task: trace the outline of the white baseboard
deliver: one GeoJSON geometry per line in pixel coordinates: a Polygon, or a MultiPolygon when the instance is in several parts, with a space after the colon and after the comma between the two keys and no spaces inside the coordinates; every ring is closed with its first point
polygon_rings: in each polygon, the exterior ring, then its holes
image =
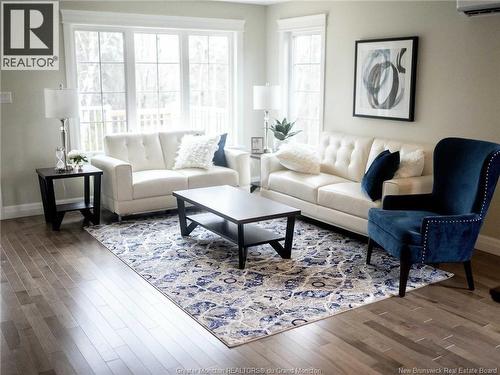
{"type": "MultiPolygon", "coordinates": [[[[0,220],[9,219],[43,214],[42,202],[36,202],[34,203],[22,204],[20,205],[6,206],[2,208],[0,220]]],[[[479,235],[475,248],[498,256],[500,256],[500,239],[484,235],[479,235]]],[[[68,199],[58,200],[56,204],[62,204],[78,202],[83,200],[83,197],[77,197],[68,199]]]]}
{"type": "Polygon", "coordinates": [[[475,248],[495,255],[500,256],[500,239],[484,235],[479,235],[478,239],[475,248]]]}
{"type": "MultiPolygon", "coordinates": [[[[0,220],[16,218],[39,215],[43,214],[43,209],[42,202],[31,203],[18,205],[6,206],[2,207],[1,215],[0,220]]],[[[57,201],[57,204],[64,204],[78,202],[83,200],[83,197],[78,197],[74,198],[64,199],[57,201]]]]}

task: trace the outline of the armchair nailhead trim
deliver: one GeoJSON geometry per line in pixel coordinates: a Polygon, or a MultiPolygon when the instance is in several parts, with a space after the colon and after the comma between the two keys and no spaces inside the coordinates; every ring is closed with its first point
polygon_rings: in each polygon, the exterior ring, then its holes
{"type": "Polygon", "coordinates": [[[500,151],[498,151],[493,154],[493,155],[489,160],[486,172],[486,178],[485,189],[482,204],[480,212],[481,217],[483,214],[484,207],[486,204],[487,194],[489,174],[490,167],[493,161],[497,155],[500,155],[500,151]]]}
{"type": "Polygon", "coordinates": [[[438,220],[440,219],[431,220],[427,221],[426,226],[424,237],[424,241],[421,261],[424,263],[427,249],[428,237],[428,233],[430,224],[438,223],[442,223],[446,224],[451,223],[467,223],[478,222],[482,220],[481,216],[478,217],[474,219],[462,220],[438,220]]]}
{"type": "Polygon", "coordinates": [[[485,188],[480,212],[479,217],[474,219],[464,220],[442,220],[436,219],[427,221],[424,236],[424,241],[423,246],[422,257],[421,261],[424,263],[427,249],[428,241],[428,233],[430,224],[437,223],[468,223],[482,221],[484,208],[486,204],[489,179],[489,171],[492,164],[496,156],[500,155],[500,151],[496,151],[490,159],[487,166],[486,175],[485,188]]]}

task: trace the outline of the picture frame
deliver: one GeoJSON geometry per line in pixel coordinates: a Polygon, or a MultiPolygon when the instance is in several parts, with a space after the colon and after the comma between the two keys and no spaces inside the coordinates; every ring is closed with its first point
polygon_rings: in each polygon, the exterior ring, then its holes
{"type": "Polygon", "coordinates": [[[357,117],[376,118],[410,122],[414,121],[416,80],[419,36],[406,37],[360,40],[355,41],[354,87],[353,104],[353,116],[357,117]]]}
{"type": "Polygon", "coordinates": [[[264,153],[264,138],[262,137],[251,137],[251,153],[254,154],[260,154],[264,153]]]}

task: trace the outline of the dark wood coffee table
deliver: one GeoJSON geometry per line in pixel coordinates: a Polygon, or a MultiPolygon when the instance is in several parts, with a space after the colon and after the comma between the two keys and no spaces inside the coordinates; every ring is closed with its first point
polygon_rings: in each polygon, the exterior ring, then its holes
{"type": "Polygon", "coordinates": [[[225,185],[213,187],[174,191],[173,194],[177,199],[181,235],[187,236],[199,225],[238,245],[239,251],[239,268],[244,270],[247,254],[247,248],[268,243],[272,246],[281,257],[287,259],[291,257],[295,217],[300,214],[300,210],[259,196],[254,195],[234,187],[225,185]],[[271,231],[250,223],[273,219],[287,217],[287,225],[285,235],[271,231]],[[185,201],[198,208],[208,212],[186,216],[185,201]],[[279,241],[285,240],[284,247],[279,241]]]}

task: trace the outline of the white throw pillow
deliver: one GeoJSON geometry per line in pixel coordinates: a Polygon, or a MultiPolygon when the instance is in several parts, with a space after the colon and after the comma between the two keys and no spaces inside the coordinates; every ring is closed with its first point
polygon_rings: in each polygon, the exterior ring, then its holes
{"type": "Polygon", "coordinates": [[[313,174],[320,174],[320,159],[315,150],[305,145],[295,144],[288,144],[282,146],[279,151],[276,152],[276,156],[282,165],[288,169],[302,173],[313,174]]]}
{"type": "Polygon", "coordinates": [[[213,165],[213,160],[214,154],[218,148],[219,136],[213,137],[208,136],[186,135],[182,138],[178,151],[173,169],[193,168],[210,169],[213,165]]]}
{"type": "Polygon", "coordinates": [[[421,176],[423,171],[424,166],[424,162],[425,156],[423,150],[414,150],[416,151],[401,154],[400,163],[399,169],[397,171],[394,176],[394,178],[404,178],[421,176]]]}

